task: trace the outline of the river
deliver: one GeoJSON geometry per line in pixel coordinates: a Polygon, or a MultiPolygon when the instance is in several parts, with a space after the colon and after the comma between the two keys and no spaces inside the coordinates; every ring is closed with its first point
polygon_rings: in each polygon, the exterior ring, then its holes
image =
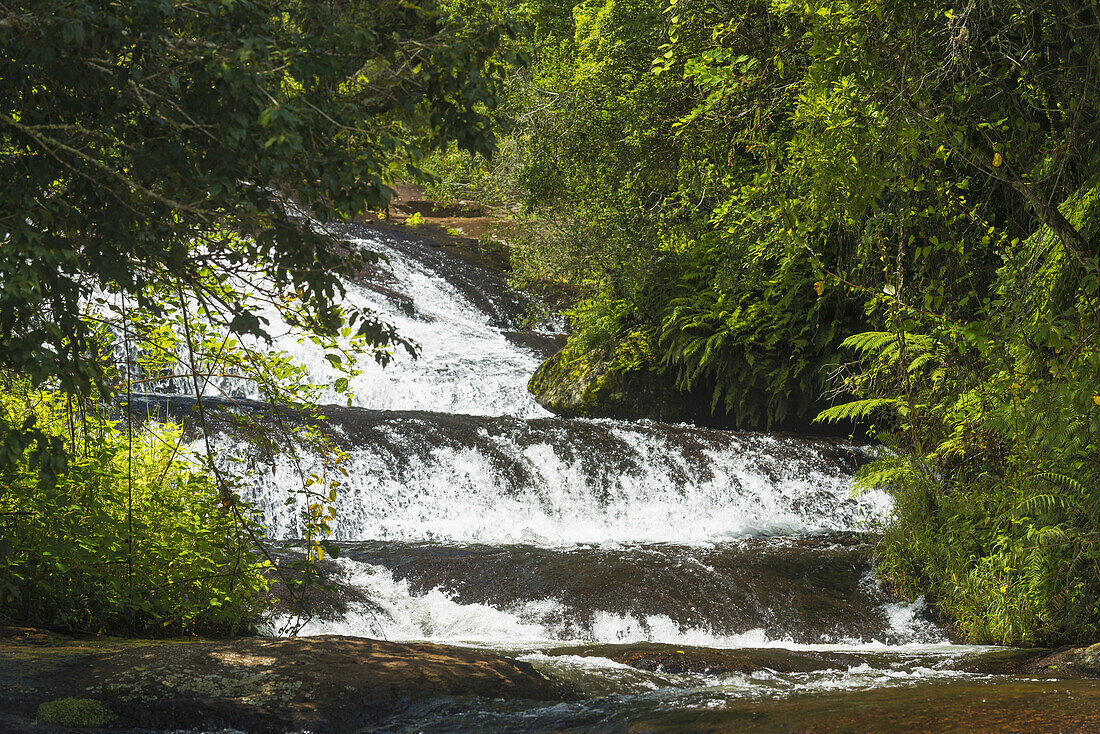
{"type": "MultiPolygon", "coordinates": [[[[337,576],[365,598],[334,618],[310,620],[299,634],[337,634],[471,646],[504,652],[582,690],[584,700],[552,705],[479,699],[441,699],[379,724],[378,731],[964,731],[1089,731],[1099,691],[1093,681],[1055,682],[976,672],[974,661],[1013,652],[956,643],[919,600],[906,604],[889,598],[874,577],[871,534],[889,518],[891,500],[883,491],[851,495],[851,476],[870,449],[844,441],[656,423],[557,418],[544,411],[524,389],[533,370],[556,346],[552,325],[523,330],[528,305],[501,277],[415,235],[386,234],[364,228],[352,230],[358,244],[387,255],[385,266],[347,289],[349,302],[376,311],[422,348],[419,360],[401,353],[385,368],[366,362],[352,381],[353,405],[325,407],[327,433],[350,455],[336,504],[337,576]]],[[[273,539],[298,538],[303,500],[291,500],[302,467],[277,456],[260,460],[244,494],[261,508],[273,539]]],[[[288,336],[275,343],[306,365],[317,381],[337,376],[322,354],[288,336]]],[[[248,458],[254,447],[222,438],[222,450],[248,458]]],[[[222,390],[249,399],[248,386],[224,384],[222,390]]]]}

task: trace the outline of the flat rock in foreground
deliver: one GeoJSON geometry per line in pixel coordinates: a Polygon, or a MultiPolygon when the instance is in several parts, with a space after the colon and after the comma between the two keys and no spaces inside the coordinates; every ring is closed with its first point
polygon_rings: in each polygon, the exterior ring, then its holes
{"type": "Polygon", "coordinates": [[[290,730],[341,731],[375,723],[415,702],[449,695],[544,701],[556,701],[574,697],[571,692],[521,662],[482,651],[429,644],[402,644],[357,638],[334,636],[288,639],[251,639],[211,642],[112,642],[97,647],[96,642],[53,638],[15,642],[18,636],[6,634],[0,644],[0,697],[16,704],[0,718],[0,728],[31,720],[40,702],[69,697],[95,699],[116,715],[111,727],[152,729],[230,727],[252,732],[281,732],[290,730]]]}

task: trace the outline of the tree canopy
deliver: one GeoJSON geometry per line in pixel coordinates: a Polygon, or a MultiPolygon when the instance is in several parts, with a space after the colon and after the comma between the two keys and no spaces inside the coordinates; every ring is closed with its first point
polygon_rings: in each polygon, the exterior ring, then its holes
{"type": "MultiPolygon", "coordinates": [[[[385,360],[391,347],[414,347],[372,313],[350,312],[342,302],[344,278],[377,255],[355,249],[334,224],[387,205],[395,177],[417,181],[423,156],[449,146],[488,157],[496,141],[491,119],[506,68],[520,60],[502,41],[518,27],[473,2],[411,4],[400,0],[34,0],[0,4],[0,440],[0,617],[91,631],[231,633],[250,629],[272,603],[271,578],[276,573],[252,508],[235,494],[237,478],[207,440],[205,457],[189,448],[197,434],[135,417],[135,406],[105,399],[157,380],[191,377],[198,404],[214,371],[263,383],[263,397],[308,400],[317,390],[284,355],[259,349],[269,327],[260,311],[268,305],[327,348],[350,342],[385,360]]],[[[323,557],[337,480],[306,478],[297,490],[307,559],[323,557]]],[[[343,455],[308,425],[281,425],[265,439],[281,451],[315,450],[333,476],[343,455]]],[[[287,593],[310,574],[308,563],[300,576],[281,575],[287,593]]],[[[340,351],[325,356],[340,365],[340,351]]]]}
{"type": "MultiPolygon", "coordinates": [[[[339,327],[340,274],[354,270],[362,255],[338,248],[318,226],[386,205],[394,175],[415,177],[423,154],[452,142],[468,151],[489,154],[495,141],[487,114],[496,104],[502,62],[515,57],[495,55],[510,26],[446,13],[433,3],[228,0],[224,2],[176,1],[39,0],[0,6],[0,197],[0,365],[41,383],[50,379],[66,391],[84,392],[103,380],[94,323],[81,318],[80,303],[99,290],[121,294],[132,308],[155,313],[163,293],[182,291],[224,319],[234,332],[263,335],[263,324],[244,306],[221,297],[218,286],[229,274],[262,270],[278,291],[294,293],[311,328],[329,334],[339,327]]],[[[353,326],[371,345],[382,346],[398,336],[369,314],[352,314],[353,326]]]]}

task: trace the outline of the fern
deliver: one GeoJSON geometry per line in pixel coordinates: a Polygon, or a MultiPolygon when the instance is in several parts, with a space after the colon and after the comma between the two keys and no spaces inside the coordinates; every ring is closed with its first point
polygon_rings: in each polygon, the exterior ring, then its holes
{"type": "Polygon", "coordinates": [[[1061,512],[1071,512],[1074,508],[1074,503],[1063,495],[1046,493],[1032,496],[1017,504],[1017,513],[1022,515],[1038,517],[1051,515],[1061,512]]]}
{"type": "Polygon", "coordinates": [[[852,492],[857,495],[870,491],[881,489],[893,489],[907,484],[913,481],[916,476],[912,465],[907,457],[895,455],[877,459],[859,470],[853,483],[852,492]]]}
{"type": "Polygon", "coordinates": [[[1066,490],[1083,497],[1087,492],[1085,486],[1072,477],[1064,474],[1050,471],[1038,472],[1025,477],[1025,479],[1041,479],[1061,489],[1066,490]]]}
{"type": "Polygon", "coordinates": [[[835,422],[843,420],[858,420],[870,417],[874,412],[888,408],[893,410],[903,417],[908,416],[909,410],[904,401],[898,398],[871,398],[845,403],[825,409],[814,418],[814,422],[835,422]]]}
{"type": "Polygon", "coordinates": [[[848,337],[841,343],[841,347],[855,350],[865,355],[876,354],[881,352],[896,341],[896,334],[892,332],[872,331],[859,333],[848,337]]]}

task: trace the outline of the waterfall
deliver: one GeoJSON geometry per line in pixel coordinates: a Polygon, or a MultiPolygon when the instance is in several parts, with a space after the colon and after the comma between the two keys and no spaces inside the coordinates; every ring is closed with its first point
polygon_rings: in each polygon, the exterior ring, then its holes
{"type": "MultiPolygon", "coordinates": [[[[870,536],[889,516],[892,501],[883,490],[852,495],[852,477],[868,450],[841,440],[731,431],[644,421],[566,419],[550,416],[526,392],[526,382],[555,340],[538,330],[516,335],[530,306],[499,276],[423,240],[359,229],[357,244],[385,254],[385,266],[347,286],[348,301],[378,313],[421,347],[419,360],[400,354],[385,368],[366,363],[352,379],[352,405],[324,405],[317,426],[348,457],[341,467],[332,537],[342,552],[327,570],[340,588],[353,591],[345,609],[307,622],[300,634],[332,633],[491,647],[519,656],[547,672],[580,681],[592,691],[631,692],[695,687],[725,697],[752,694],[785,695],[801,687],[859,688],[958,675],[949,662],[971,649],[951,644],[919,600],[909,605],[892,601],[874,578],[870,536]],[[725,650],[760,648],[861,654],[860,662],[808,677],[680,678],[639,672],[601,656],[599,647],[580,655],[569,645],[655,645],[725,650]]],[[[297,493],[303,474],[325,471],[322,456],[266,454],[247,440],[220,437],[220,461],[251,468],[240,491],[261,510],[271,538],[291,541],[300,535],[305,499],[297,493]]],[[[337,376],[320,350],[288,333],[275,340],[319,382],[337,376]]],[[[250,402],[246,385],[221,407],[264,415],[265,405],[250,402]]],[[[187,413],[186,397],[148,396],[167,413],[187,413]]]]}
{"type": "MultiPolygon", "coordinates": [[[[827,441],[731,433],[690,427],[599,420],[527,419],[365,411],[327,408],[326,425],[351,458],[338,495],[334,538],[345,541],[386,540],[424,542],[565,545],[580,543],[712,543],[743,536],[871,529],[882,520],[890,501],[881,491],[852,498],[849,488],[854,452],[827,441]]],[[[294,484],[302,467],[295,461],[277,457],[255,477],[251,499],[263,508],[272,535],[289,539],[299,534],[300,504],[285,504],[285,487],[294,484]]],[[[248,456],[247,443],[224,447],[229,453],[248,456]]]]}

